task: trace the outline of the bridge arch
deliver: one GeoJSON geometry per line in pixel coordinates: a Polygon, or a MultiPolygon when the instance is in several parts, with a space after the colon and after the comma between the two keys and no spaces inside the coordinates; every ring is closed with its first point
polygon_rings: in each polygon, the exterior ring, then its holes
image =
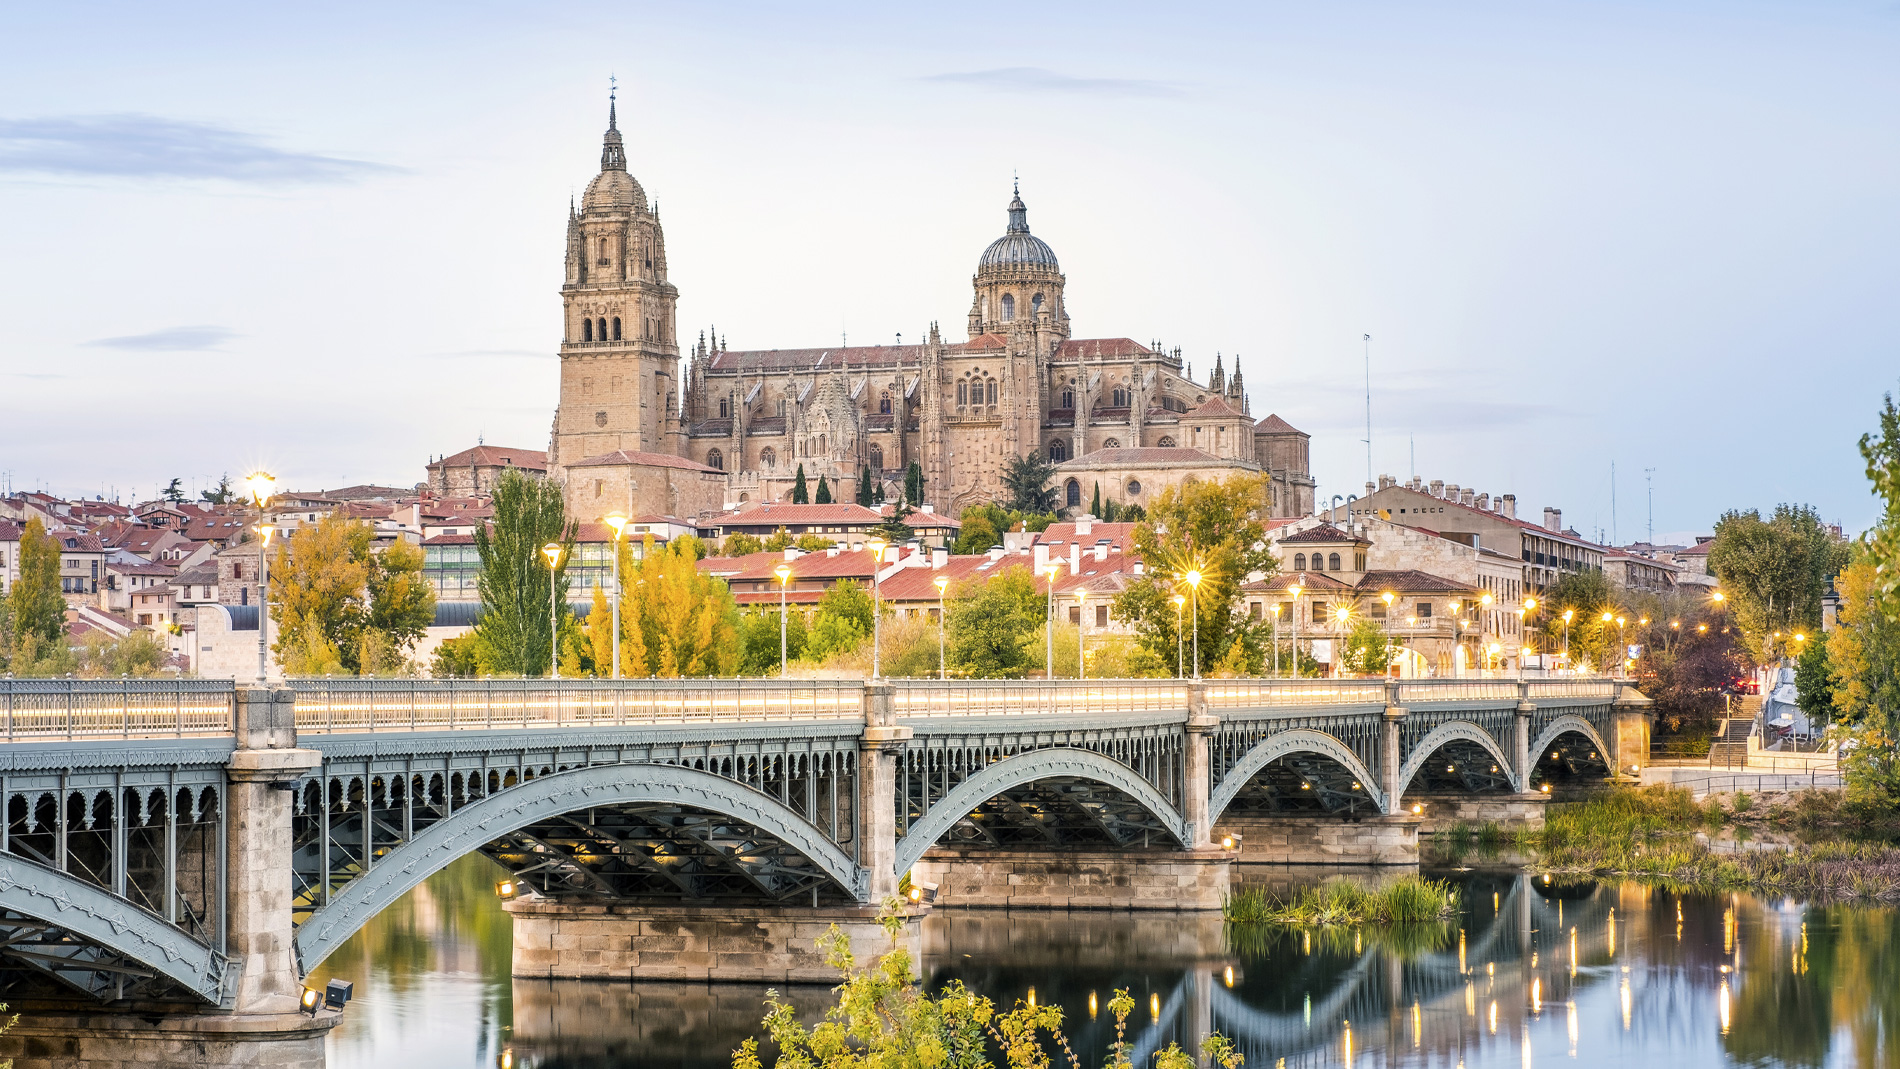
{"type": "Polygon", "coordinates": [[[1284,757],[1301,752],[1317,754],[1338,763],[1355,777],[1357,782],[1383,813],[1390,808],[1377,779],[1350,748],[1331,735],[1309,728],[1298,728],[1273,734],[1260,742],[1229,770],[1212,792],[1209,803],[1209,821],[1216,824],[1228,807],[1253,778],[1270,764],[1284,757]]]}
{"type": "Polygon", "coordinates": [[[168,981],[206,1003],[217,1006],[226,1000],[226,961],[215,950],[175,926],[92,883],[13,855],[0,857],[0,916],[15,915],[36,922],[29,925],[0,921],[7,928],[37,927],[32,939],[8,939],[8,948],[32,948],[32,957],[6,955],[12,962],[21,962],[64,985],[101,1000],[169,994],[163,991],[136,992],[154,981],[168,981]],[[135,978],[130,991],[126,986],[127,976],[135,978]]]}
{"type": "MultiPolygon", "coordinates": [[[[1442,747],[1453,742],[1468,742],[1478,746],[1490,754],[1495,760],[1514,790],[1524,790],[1526,781],[1521,770],[1514,769],[1512,760],[1504,753],[1490,733],[1477,724],[1463,721],[1450,721],[1436,727],[1415,745],[1410,756],[1402,767],[1397,781],[1401,798],[1409,789],[1415,777],[1442,747]]],[[[1394,799],[1395,809],[1399,799],[1394,799]]]]}
{"type": "Polygon", "coordinates": [[[912,824],[897,846],[895,870],[900,875],[908,870],[955,825],[987,801],[1012,788],[1042,780],[1060,777],[1080,779],[1102,784],[1124,793],[1162,823],[1168,832],[1184,847],[1192,840],[1185,820],[1168,800],[1133,768],[1093,751],[1069,746],[1027,751],[995,763],[968,777],[932,805],[922,818],[912,824]]]}
{"type": "MultiPolygon", "coordinates": [[[[1565,714],[1554,719],[1536,738],[1529,749],[1529,755],[1532,768],[1537,764],[1539,755],[1544,753],[1552,743],[1564,734],[1575,733],[1583,736],[1595,745],[1603,763],[1613,772],[1616,768],[1613,752],[1592,724],[1582,717],[1574,714],[1565,714]]],[[[1527,770],[1524,782],[1528,785],[1530,781],[1527,770]]]]}
{"type": "Polygon", "coordinates": [[[378,912],[454,860],[542,820],[588,808],[647,803],[684,805],[743,820],[802,854],[853,897],[862,902],[868,885],[866,875],[841,847],[784,804],[733,781],[710,773],[677,765],[649,764],[602,764],[541,775],[498,794],[485,796],[426,828],[376,862],[367,872],[349,883],[299,927],[295,942],[303,969],[311,969],[378,912]]]}

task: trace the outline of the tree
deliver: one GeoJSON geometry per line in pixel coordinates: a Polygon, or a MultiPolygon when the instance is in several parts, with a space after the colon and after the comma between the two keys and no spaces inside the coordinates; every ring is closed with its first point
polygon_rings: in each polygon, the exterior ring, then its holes
{"type": "MultiPolygon", "coordinates": [[[[779,608],[775,607],[762,607],[745,612],[741,619],[741,642],[743,652],[738,670],[741,675],[767,676],[780,674],[781,620],[779,608]]],[[[785,653],[788,660],[796,660],[802,657],[806,649],[807,631],[804,612],[797,608],[788,608],[784,620],[785,653]]]]}
{"type": "Polygon", "coordinates": [[[861,465],[861,475],[857,492],[856,503],[862,506],[869,507],[874,504],[874,498],[871,471],[868,465],[861,465]]]}
{"type": "Polygon", "coordinates": [[[1871,591],[1880,612],[1891,618],[1900,615],[1900,410],[1896,410],[1892,395],[1887,394],[1879,415],[1880,435],[1864,434],[1859,444],[1874,491],[1884,502],[1883,516],[1867,538],[1867,550],[1878,574],[1871,591]]]}
{"type": "Polygon", "coordinates": [[[381,637],[377,639],[398,663],[405,663],[409,652],[424,635],[435,617],[435,595],[423,572],[425,553],[419,545],[398,538],[383,550],[371,556],[367,590],[368,612],[366,624],[368,634],[381,637]]]}
{"type": "Polygon", "coordinates": [[[725,537],[721,546],[722,555],[730,557],[739,557],[763,551],[765,547],[762,540],[753,535],[743,532],[738,532],[725,537]]]}
{"type": "Polygon", "coordinates": [[[1183,624],[1171,599],[1177,593],[1190,596],[1190,615],[1198,611],[1199,654],[1202,670],[1221,664],[1232,642],[1240,640],[1253,625],[1238,610],[1241,585],[1252,575],[1271,575],[1278,563],[1268,550],[1262,516],[1266,511],[1267,485],[1261,476],[1240,473],[1220,482],[1190,482],[1164,491],[1155,502],[1151,520],[1139,524],[1134,531],[1135,550],[1147,563],[1147,572],[1116,597],[1115,614],[1133,625],[1141,641],[1159,661],[1174,662],[1180,629],[1192,630],[1193,618],[1183,624]],[[1199,586],[1191,590],[1185,576],[1192,572],[1200,574],[1199,586]]]}
{"type": "Polygon", "coordinates": [[[814,502],[818,504],[828,504],[834,501],[828,477],[821,474],[814,502]]]}
{"type": "Polygon", "coordinates": [[[1836,682],[1829,658],[1827,633],[1816,633],[1808,642],[1796,662],[1795,678],[1797,705],[1812,724],[1829,724],[1834,718],[1833,696],[1836,682]]]}
{"type": "Polygon", "coordinates": [[[1726,512],[1717,523],[1708,567],[1719,578],[1733,619],[1749,640],[1749,652],[1763,664],[1777,659],[1795,631],[1814,632],[1820,628],[1820,603],[1828,581],[1845,563],[1845,549],[1834,541],[1811,506],[1781,504],[1766,521],[1756,510],[1726,512]]]}
{"type": "Polygon", "coordinates": [[[406,673],[408,653],[434,619],[434,595],[422,574],[424,555],[420,547],[399,539],[378,553],[374,546],[374,531],[369,523],[332,515],[286,535],[278,544],[271,568],[272,617],[279,630],[274,648],[287,673],[294,675],[325,674],[338,670],[354,674],[387,675],[406,673]]]}
{"type": "MultiPolygon", "coordinates": [[[[1687,725],[1710,725],[1724,711],[1733,681],[1747,673],[1749,662],[1742,649],[1742,634],[1726,622],[1720,608],[1691,593],[1683,602],[1654,604],[1647,613],[1650,623],[1645,626],[1632,621],[1626,629],[1628,638],[1644,648],[1634,670],[1639,690],[1655,702],[1655,714],[1666,730],[1679,733],[1687,725]]],[[[1619,637],[1613,624],[1605,628],[1597,611],[1585,627],[1587,647],[1607,649],[1619,637]]],[[[1644,610],[1625,608],[1625,619],[1644,610]]],[[[1573,654],[1576,648],[1573,630],[1573,654]]]]}
{"type": "Polygon", "coordinates": [[[806,657],[820,662],[832,654],[854,650],[873,632],[873,600],[871,594],[853,580],[845,579],[836,583],[822,595],[816,607],[807,638],[806,657]]]}
{"type": "Polygon", "coordinates": [[[1346,672],[1361,675],[1384,675],[1389,668],[1392,652],[1384,627],[1378,622],[1367,617],[1359,617],[1344,640],[1342,652],[1343,667],[1346,672]]]}
{"type": "Polygon", "coordinates": [[[791,494],[791,502],[795,504],[806,504],[810,501],[807,484],[806,475],[802,463],[797,466],[794,485],[791,494]]]}
{"type": "Polygon", "coordinates": [[[478,636],[471,632],[442,642],[432,655],[430,673],[434,678],[471,678],[481,675],[478,636]]]}
{"type": "Polygon", "coordinates": [[[491,674],[538,676],[549,673],[551,652],[550,601],[555,602],[560,616],[572,616],[566,605],[568,567],[578,526],[565,517],[560,485],[507,469],[494,485],[492,526],[477,525],[473,534],[482,569],[477,589],[483,607],[473,632],[480,637],[478,656],[485,671],[491,674]],[[541,549],[548,542],[561,546],[558,566],[550,569],[541,549]]]}
{"type": "Polygon", "coordinates": [[[1888,807],[1900,800],[1900,623],[1882,611],[1881,574],[1871,552],[1863,544],[1852,563],[1837,576],[1836,589],[1840,599],[1838,627],[1827,639],[1828,657],[1834,680],[1833,696],[1842,732],[1853,745],[1843,747],[1845,771],[1850,791],[1888,807]]]}
{"type": "Polygon", "coordinates": [[[1049,484],[1055,469],[1037,455],[1032,453],[1008,460],[1001,477],[1006,497],[998,503],[1008,511],[1027,513],[1055,513],[1058,508],[1058,494],[1049,484]]]}
{"type": "MultiPolygon", "coordinates": [[[[697,570],[698,539],[684,535],[661,546],[648,537],[638,563],[621,562],[624,590],[621,600],[621,669],[623,677],[684,677],[729,676],[736,673],[741,657],[739,610],[725,581],[697,570]]],[[[611,662],[604,654],[598,662],[603,666],[611,662]]]]}
{"type": "Polygon", "coordinates": [[[1097,480],[1093,487],[1090,511],[1090,515],[1099,518],[1103,518],[1103,505],[1100,484],[1097,480]]]}
{"type": "Polygon", "coordinates": [[[1040,662],[1040,651],[1030,651],[1030,640],[1040,634],[1047,613],[1046,600],[1027,567],[1013,566],[986,581],[959,583],[945,609],[949,664],[961,675],[982,678],[1022,677],[1031,665],[1040,662]]]}
{"type": "Polygon", "coordinates": [[[1001,544],[1001,535],[996,526],[993,514],[1001,511],[990,505],[967,507],[960,518],[959,536],[952,547],[952,553],[969,554],[986,552],[991,546],[1001,544]]]}
{"type": "Polygon", "coordinates": [[[924,474],[919,462],[913,459],[907,466],[905,478],[904,503],[911,508],[921,507],[924,503],[924,474]]]}
{"type": "Polygon", "coordinates": [[[10,632],[9,667],[17,675],[54,674],[65,665],[63,655],[68,651],[65,621],[66,604],[61,592],[59,543],[38,518],[31,518],[24,527],[17,555],[18,576],[7,598],[8,627],[10,632]]]}
{"type": "Polygon", "coordinates": [[[170,652],[165,641],[152,631],[136,630],[115,639],[100,631],[87,633],[78,660],[78,674],[87,678],[148,677],[159,674],[170,661],[170,652]]]}
{"type": "Polygon", "coordinates": [[[1539,597],[1544,640],[1540,645],[1547,650],[1559,652],[1568,647],[1572,664],[1589,664],[1600,671],[1605,670],[1617,653],[1618,630],[1614,622],[1605,623],[1601,618],[1605,612],[1630,616],[1619,601],[1621,593],[1600,569],[1566,573],[1539,597]],[[1563,615],[1567,610],[1573,614],[1567,625],[1563,615]]]}
{"type": "Polygon", "coordinates": [[[171,503],[182,503],[185,499],[185,494],[181,486],[181,479],[174,477],[170,481],[167,487],[161,491],[161,499],[171,503]]]}
{"type": "Polygon", "coordinates": [[[204,502],[214,504],[225,504],[233,502],[236,496],[236,491],[231,482],[229,476],[226,474],[221,476],[218,485],[214,488],[201,491],[201,498],[204,502]]]}

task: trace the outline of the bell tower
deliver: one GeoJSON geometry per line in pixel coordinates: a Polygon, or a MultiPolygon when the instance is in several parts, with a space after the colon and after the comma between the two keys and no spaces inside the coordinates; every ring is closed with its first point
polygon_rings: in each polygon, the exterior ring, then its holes
{"type": "Polygon", "coordinates": [[[600,172],[589,184],[577,210],[571,203],[566,240],[560,392],[548,458],[551,477],[564,478],[565,466],[585,458],[614,451],[671,452],[667,421],[680,402],[675,313],[678,291],[668,280],[662,226],[641,185],[628,173],[625,146],[617,124],[617,100],[610,94],[609,124],[603,140],[600,172]]]}

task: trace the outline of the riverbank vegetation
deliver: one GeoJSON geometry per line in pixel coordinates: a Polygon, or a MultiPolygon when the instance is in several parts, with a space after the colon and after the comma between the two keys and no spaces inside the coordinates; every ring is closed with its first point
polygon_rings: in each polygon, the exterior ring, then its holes
{"type": "Polygon", "coordinates": [[[1223,905],[1224,918],[1230,923],[1335,926],[1377,924],[1417,924],[1448,919],[1456,915],[1459,895],[1449,882],[1408,875],[1373,888],[1339,878],[1301,889],[1290,897],[1278,898],[1259,886],[1239,889],[1223,905]]]}

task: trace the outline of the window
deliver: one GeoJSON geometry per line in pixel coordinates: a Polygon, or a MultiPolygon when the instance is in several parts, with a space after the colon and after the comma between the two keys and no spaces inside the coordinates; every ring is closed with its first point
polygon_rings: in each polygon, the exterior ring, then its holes
{"type": "Polygon", "coordinates": [[[1337,571],[1341,570],[1341,559],[1339,553],[1330,553],[1328,559],[1328,570],[1337,571]]]}
{"type": "Polygon", "coordinates": [[[881,393],[879,404],[879,412],[882,414],[888,414],[892,413],[891,398],[888,390],[881,393]]]}
{"type": "Polygon", "coordinates": [[[1157,441],[1157,446],[1163,448],[1172,448],[1176,447],[1176,442],[1174,438],[1170,436],[1163,436],[1157,441]]]}
{"type": "Polygon", "coordinates": [[[1074,624],[1080,625],[1082,612],[1080,605],[1071,605],[1068,609],[1070,622],[1074,624]]]}
{"type": "Polygon", "coordinates": [[[597,321],[597,329],[599,340],[604,341],[608,340],[607,324],[606,319],[603,317],[597,321]]]}
{"type": "Polygon", "coordinates": [[[1066,443],[1059,439],[1050,443],[1048,450],[1048,456],[1051,463],[1059,463],[1068,460],[1068,451],[1066,443]]]}
{"type": "Polygon", "coordinates": [[[1015,312],[1015,301],[1013,295],[1006,294],[1001,298],[1002,316],[1003,321],[1009,321],[1013,320],[1015,312]]]}
{"type": "Polygon", "coordinates": [[[1311,620],[1316,623],[1326,621],[1329,617],[1329,602],[1316,600],[1311,603],[1311,620]]]}
{"type": "Polygon", "coordinates": [[[1117,385],[1111,391],[1112,407],[1119,408],[1130,407],[1130,392],[1125,386],[1117,385]]]}
{"type": "Polygon", "coordinates": [[[1098,605],[1096,608],[1096,626],[1100,628],[1108,626],[1109,607],[1106,605],[1098,605]]]}
{"type": "Polygon", "coordinates": [[[1126,485],[1126,492],[1131,496],[1136,496],[1140,494],[1142,488],[1141,483],[1137,480],[1131,479],[1126,485]]]}
{"type": "Polygon", "coordinates": [[[776,450],[770,447],[766,447],[761,450],[759,456],[759,461],[762,468],[773,468],[776,464],[776,450]]]}
{"type": "Polygon", "coordinates": [[[987,402],[990,406],[998,403],[998,383],[993,379],[987,381],[987,402]]]}
{"type": "Polygon", "coordinates": [[[776,413],[778,417],[782,418],[786,415],[787,403],[786,399],[782,398],[777,400],[776,409],[776,413]]]}
{"type": "Polygon", "coordinates": [[[1071,479],[1066,483],[1065,492],[1066,504],[1071,507],[1080,507],[1082,499],[1082,492],[1078,480],[1071,479]]]}
{"type": "Polygon", "coordinates": [[[1387,607],[1382,598],[1371,602],[1369,609],[1371,618],[1381,620],[1387,619],[1387,607]]]}
{"type": "Polygon", "coordinates": [[[622,334],[622,329],[620,317],[614,317],[612,321],[612,336],[613,340],[621,340],[622,334]]]}
{"type": "Polygon", "coordinates": [[[1294,567],[1296,571],[1302,571],[1306,570],[1307,564],[1307,559],[1305,553],[1296,553],[1294,559],[1294,567]]]}
{"type": "Polygon", "coordinates": [[[1115,449],[1120,448],[1119,440],[1114,438],[1108,438],[1103,443],[1103,448],[1108,449],[1115,449]]]}
{"type": "Polygon", "coordinates": [[[1059,408],[1066,410],[1073,410],[1075,406],[1074,393],[1073,388],[1065,386],[1061,392],[1059,408]]]}
{"type": "Polygon", "coordinates": [[[968,389],[969,385],[967,381],[959,381],[957,385],[957,404],[959,407],[968,405],[968,389]]]}
{"type": "Polygon", "coordinates": [[[881,444],[871,444],[869,451],[869,465],[874,473],[882,473],[884,466],[884,458],[881,444]]]}
{"type": "Polygon", "coordinates": [[[708,466],[722,471],[724,460],[722,451],[714,449],[708,452],[706,462],[708,466]]]}
{"type": "Polygon", "coordinates": [[[1416,614],[1419,619],[1424,620],[1430,620],[1432,617],[1432,602],[1421,600],[1416,605],[1416,614]]]}
{"type": "Polygon", "coordinates": [[[583,340],[591,342],[593,339],[593,322],[591,318],[583,320],[583,340]]]}
{"type": "Polygon", "coordinates": [[[721,418],[727,418],[729,415],[728,404],[728,399],[720,399],[718,403],[718,416],[721,418]]]}

